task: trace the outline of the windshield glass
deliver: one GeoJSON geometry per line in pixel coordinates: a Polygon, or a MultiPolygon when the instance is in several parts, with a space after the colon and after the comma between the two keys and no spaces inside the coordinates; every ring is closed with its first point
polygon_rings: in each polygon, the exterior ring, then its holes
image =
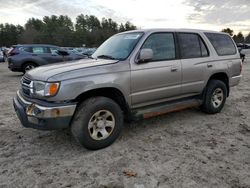
{"type": "Polygon", "coordinates": [[[128,33],[116,35],[110,38],[103,43],[96,51],[92,56],[94,58],[114,59],[121,60],[125,60],[130,54],[139,40],[143,34],[142,32],[134,32],[132,33],[128,33]]]}

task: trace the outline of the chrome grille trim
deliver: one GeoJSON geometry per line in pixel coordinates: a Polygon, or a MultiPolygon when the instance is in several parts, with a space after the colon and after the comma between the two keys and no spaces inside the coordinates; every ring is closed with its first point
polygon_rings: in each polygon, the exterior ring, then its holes
{"type": "Polygon", "coordinates": [[[33,81],[28,78],[24,77],[22,77],[21,82],[22,90],[23,94],[27,96],[31,96],[33,93],[33,81]]]}

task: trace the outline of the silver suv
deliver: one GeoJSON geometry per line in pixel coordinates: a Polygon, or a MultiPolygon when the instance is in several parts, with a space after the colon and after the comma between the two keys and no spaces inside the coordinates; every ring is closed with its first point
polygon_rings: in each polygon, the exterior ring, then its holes
{"type": "Polygon", "coordinates": [[[17,114],[23,126],[46,130],[70,128],[73,135],[82,145],[89,149],[99,149],[111,145],[117,138],[122,128],[124,119],[129,120],[134,120],[145,118],[195,106],[200,106],[201,110],[210,114],[221,112],[231,87],[238,84],[241,78],[242,63],[236,46],[230,36],[224,33],[196,30],[152,29],[150,30],[139,30],[121,33],[113,36],[103,43],[93,55],[91,59],[85,59],[69,63],[65,63],[40,67],[26,73],[21,80],[21,88],[14,99],[14,106],[17,114]]]}

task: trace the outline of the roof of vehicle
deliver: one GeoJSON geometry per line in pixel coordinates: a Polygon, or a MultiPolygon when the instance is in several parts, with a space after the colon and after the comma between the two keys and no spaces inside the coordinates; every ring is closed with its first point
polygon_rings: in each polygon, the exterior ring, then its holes
{"type": "Polygon", "coordinates": [[[18,45],[13,45],[14,47],[19,46],[25,46],[30,47],[34,46],[37,47],[35,46],[44,47],[58,47],[58,46],[47,44],[16,44],[18,45]]]}
{"type": "Polygon", "coordinates": [[[142,32],[146,33],[159,32],[189,32],[202,33],[207,32],[212,33],[216,33],[227,34],[227,33],[215,31],[207,30],[194,29],[178,28],[153,28],[151,29],[146,29],[134,30],[123,32],[124,33],[142,32]]]}

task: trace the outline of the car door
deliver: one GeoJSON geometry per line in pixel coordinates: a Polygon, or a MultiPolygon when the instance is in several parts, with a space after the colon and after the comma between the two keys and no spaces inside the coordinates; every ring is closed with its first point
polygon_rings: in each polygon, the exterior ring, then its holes
{"type": "Polygon", "coordinates": [[[202,91],[204,87],[205,82],[207,75],[207,71],[208,67],[207,62],[210,60],[209,53],[208,49],[204,41],[199,34],[195,33],[180,33],[176,34],[178,35],[179,46],[181,54],[182,74],[182,94],[185,95],[193,95],[200,94],[202,91]]]}
{"type": "Polygon", "coordinates": [[[50,63],[50,59],[51,53],[50,53],[48,48],[43,46],[33,46],[32,49],[32,58],[38,63],[40,64],[38,65],[45,65],[50,63]]]}
{"type": "Polygon", "coordinates": [[[57,53],[59,49],[60,48],[53,47],[49,47],[50,55],[48,58],[50,63],[55,63],[64,61],[63,56],[62,56],[57,53]]]}
{"type": "Polygon", "coordinates": [[[153,53],[153,58],[150,62],[144,63],[139,63],[131,62],[131,103],[134,108],[151,104],[155,104],[168,99],[172,97],[180,95],[181,87],[181,64],[179,59],[177,59],[176,46],[175,40],[174,33],[162,32],[160,33],[154,33],[149,36],[145,41],[141,48],[141,49],[148,48],[152,49],[153,53]]]}

